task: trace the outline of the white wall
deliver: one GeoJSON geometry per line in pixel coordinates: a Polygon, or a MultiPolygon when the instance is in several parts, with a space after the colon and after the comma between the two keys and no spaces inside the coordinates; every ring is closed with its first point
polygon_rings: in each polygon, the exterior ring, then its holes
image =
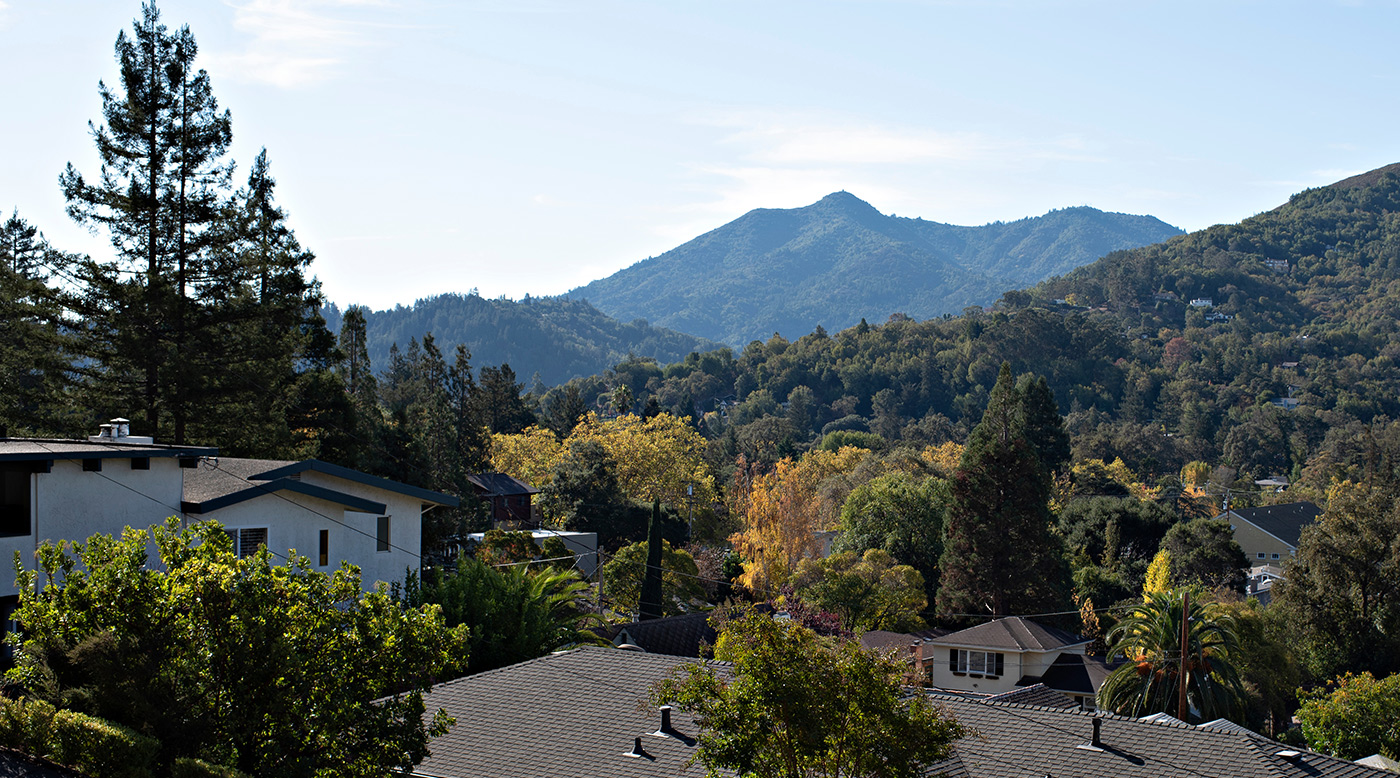
{"type": "Polygon", "coordinates": [[[5,571],[0,577],[0,596],[16,595],[12,563],[17,550],[26,568],[33,569],[35,549],[44,541],[81,541],[98,532],[117,536],[128,526],[143,529],[164,522],[170,515],[178,516],[183,487],[182,473],[176,458],[150,458],[150,470],[132,470],[129,459],[103,459],[101,472],[84,472],[80,460],[55,460],[51,472],[31,475],[30,535],[0,538],[0,563],[5,571]]]}
{"type": "Polygon", "coordinates": [[[342,559],[361,568],[363,586],[367,591],[380,581],[388,583],[403,582],[407,571],[421,569],[422,502],[415,498],[314,472],[302,472],[302,482],[319,486],[385,504],[390,521],[390,551],[377,551],[377,514],[351,511],[336,503],[288,491],[261,495],[210,513],[189,515],[190,521],[216,520],[229,529],[267,527],[267,547],[283,562],[290,548],[310,558],[313,569],[329,572],[339,567],[342,559]],[[323,567],[318,564],[320,530],[329,531],[328,564],[323,567]]]}

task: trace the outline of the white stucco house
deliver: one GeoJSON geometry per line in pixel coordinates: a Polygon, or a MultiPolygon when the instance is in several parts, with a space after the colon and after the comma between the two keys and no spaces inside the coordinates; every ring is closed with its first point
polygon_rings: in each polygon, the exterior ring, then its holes
{"type": "MultiPolygon", "coordinates": [[[[347,561],[360,567],[366,589],[381,581],[402,581],[407,571],[420,569],[422,518],[430,510],[458,506],[458,498],[314,460],[300,462],[220,458],[215,448],[156,444],[151,438],[128,435],[126,420],[115,420],[99,435],[83,440],[0,438],[0,563],[8,568],[17,551],[23,565],[33,566],[35,548],[45,541],[79,541],[97,533],[118,535],[127,527],[147,528],[177,516],[187,523],[217,519],[230,532],[237,552],[247,556],[263,544],[283,559],[291,548],[311,558],[313,568],[330,570],[347,561]]],[[[7,617],[18,598],[13,575],[0,574],[0,617],[7,617]]]]}

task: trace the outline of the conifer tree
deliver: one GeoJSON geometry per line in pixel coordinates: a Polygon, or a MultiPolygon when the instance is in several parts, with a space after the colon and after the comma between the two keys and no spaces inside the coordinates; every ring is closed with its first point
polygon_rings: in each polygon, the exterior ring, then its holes
{"type": "Polygon", "coordinates": [[[80,262],[75,270],[84,287],[76,311],[86,322],[85,345],[104,410],[144,416],[148,431],[183,443],[200,383],[214,367],[196,345],[200,298],[230,284],[212,258],[225,234],[218,226],[227,204],[232,165],[222,160],[232,139],[230,116],[213,97],[207,72],[194,69],[197,46],[188,26],[169,33],[153,3],[145,3],[130,37],[120,32],[115,48],[122,76],[119,90],[99,83],[105,125],[91,127],[102,167],[97,181],[89,181],[70,163],[60,178],[70,216],[85,227],[107,230],[115,253],[115,262],[80,262]]]}
{"type": "MultiPolygon", "coordinates": [[[[951,483],[951,499],[946,540],[940,566],[942,573],[937,601],[940,613],[983,613],[1000,616],[1055,610],[1063,599],[1067,574],[1058,540],[1052,532],[1049,505],[1051,483],[1045,459],[1032,437],[1053,442],[1056,438],[1048,417],[1041,415],[1044,399],[1036,397],[1027,404],[1026,395],[1017,389],[1008,364],[1003,364],[982,420],[973,431],[951,483]],[[1038,427],[1028,430],[1027,415],[1032,417],[1038,427]]],[[[1039,395],[1032,380],[1030,395],[1039,395]]]]}
{"type": "Polygon", "coordinates": [[[59,433],[71,428],[74,415],[65,398],[70,378],[71,342],[61,325],[61,312],[56,293],[46,284],[49,268],[58,256],[39,232],[14,212],[0,227],[0,332],[0,425],[14,435],[23,432],[59,433]]]}

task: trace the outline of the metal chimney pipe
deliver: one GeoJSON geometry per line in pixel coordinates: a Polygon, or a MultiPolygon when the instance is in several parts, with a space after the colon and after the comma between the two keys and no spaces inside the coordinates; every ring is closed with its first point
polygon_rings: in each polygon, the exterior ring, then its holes
{"type": "Polygon", "coordinates": [[[671,721],[672,706],[667,705],[663,705],[658,708],[661,714],[661,721],[660,732],[668,734],[673,732],[671,721]]]}
{"type": "Polygon", "coordinates": [[[1093,717],[1092,722],[1093,731],[1092,738],[1092,745],[1097,748],[1102,748],[1101,732],[1102,720],[1100,717],[1093,717]]]}

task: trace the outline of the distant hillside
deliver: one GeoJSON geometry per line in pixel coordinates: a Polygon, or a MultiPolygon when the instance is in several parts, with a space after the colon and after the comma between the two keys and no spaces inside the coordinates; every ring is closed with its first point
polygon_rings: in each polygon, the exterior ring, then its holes
{"type": "MultiPolygon", "coordinates": [[[[663,363],[678,361],[693,351],[718,348],[718,343],[640,322],[623,323],[605,315],[586,302],[557,298],[527,298],[521,301],[488,300],[476,295],[446,294],[416,302],[412,307],[398,306],[391,310],[369,312],[366,316],[369,351],[372,365],[379,372],[387,367],[390,346],[395,343],[405,349],[410,340],[431,331],[440,349],[450,358],[459,342],[471,349],[473,366],[508,364],[527,386],[536,373],[549,386],[573,377],[601,373],[629,356],[654,357],[663,363]]],[[[332,330],[338,332],[342,311],[330,305],[325,315],[332,330]]]]}
{"type": "MultiPolygon", "coordinates": [[[[1318,495],[1334,480],[1372,478],[1381,470],[1400,481],[1400,164],[1295,195],[1286,204],[1233,225],[1219,225],[1142,248],[1113,252],[1091,264],[1025,290],[1007,292],[989,311],[945,319],[891,321],[750,344],[738,358],[699,354],[682,363],[628,373],[637,403],[655,398],[662,409],[702,417],[718,461],[766,461],[813,444],[826,432],[854,431],[922,445],[962,439],[981,416],[1001,363],[1045,377],[1066,416],[1077,458],[1121,459],[1141,475],[1171,477],[1192,460],[1228,467],[1210,477],[1229,481],[1233,467],[1241,478],[1232,499],[1258,499],[1252,480],[1280,474],[1318,495]]],[[[622,370],[607,377],[581,379],[584,397],[604,391],[622,370]]]]}
{"type": "Polygon", "coordinates": [[[589,300],[601,310],[623,319],[644,318],[658,325],[738,345],[779,332],[795,336],[822,326],[839,330],[864,318],[878,322],[897,312],[923,319],[993,302],[1004,291],[1065,272],[1109,252],[1165,240],[1182,232],[1152,217],[1106,213],[1082,206],[1013,222],[966,227],[885,215],[850,193],[839,192],[799,209],[758,209],[666,253],[569,292],[569,297],[589,300]]]}

